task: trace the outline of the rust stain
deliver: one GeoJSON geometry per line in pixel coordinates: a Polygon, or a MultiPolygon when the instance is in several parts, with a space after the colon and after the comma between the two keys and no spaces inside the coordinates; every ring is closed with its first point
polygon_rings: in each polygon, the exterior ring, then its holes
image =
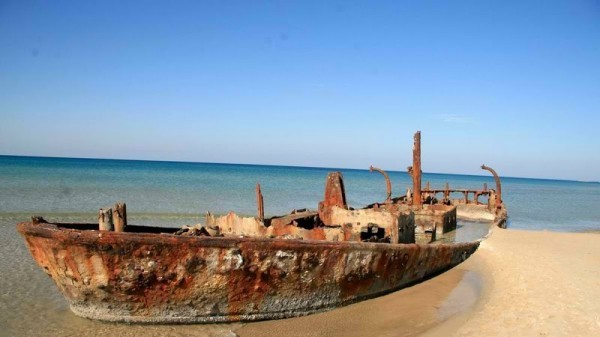
{"type": "Polygon", "coordinates": [[[335,206],[342,208],[347,208],[347,205],[343,180],[341,172],[330,172],[327,177],[324,200],[319,203],[319,216],[322,222],[327,225],[331,225],[332,224],[330,212],[331,208],[335,206]]]}
{"type": "Polygon", "coordinates": [[[386,182],[386,198],[384,202],[388,204],[391,203],[392,193],[392,191],[391,182],[387,173],[381,169],[372,166],[371,165],[369,169],[371,173],[372,172],[375,171],[380,173],[383,175],[386,182]]]}
{"type": "Polygon", "coordinates": [[[75,229],[59,229],[61,224],[44,224],[20,223],[17,228],[26,238],[34,258],[41,266],[47,266],[59,288],[76,308],[94,304],[100,319],[119,320],[120,314],[110,317],[102,316],[102,308],[110,306],[110,312],[123,314],[121,320],[143,320],[157,315],[187,317],[189,321],[211,321],[211,317],[226,320],[275,318],[292,309],[302,313],[334,307],[387,292],[420,279],[433,272],[450,267],[462,261],[462,254],[447,254],[447,250],[474,251],[479,242],[448,246],[400,245],[302,240],[234,238],[222,237],[183,237],[137,233],[103,232],[101,237],[97,231],[85,231],[76,239],[67,234],[75,229]],[[70,258],[74,253],[85,262],[88,280],[80,273],[81,264],[70,258]],[[54,261],[62,254],[67,260],[62,266],[54,261]],[[423,263],[423,250],[431,254],[428,262],[423,263]]]}
{"type": "Polygon", "coordinates": [[[481,165],[481,169],[489,171],[493,176],[495,181],[496,187],[496,192],[497,194],[495,204],[497,213],[502,207],[502,195],[500,178],[495,170],[485,165],[481,165]]]}

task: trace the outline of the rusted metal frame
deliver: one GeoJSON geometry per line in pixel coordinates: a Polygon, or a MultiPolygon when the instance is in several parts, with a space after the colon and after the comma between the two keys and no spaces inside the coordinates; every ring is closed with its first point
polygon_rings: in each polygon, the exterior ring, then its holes
{"type": "Polygon", "coordinates": [[[501,184],[500,179],[498,175],[495,170],[485,165],[481,165],[481,169],[489,171],[493,176],[496,184],[496,193],[497,193],[495,205],[496,206],[496,210],[500,209],[502,204],[502,199],[501,184]]]}
{"type": "Polygon", "coordinates": [[[450,193],[449,185],[446,181],[444,192],[443,190],[444,196],[444,201],[449,201],[449,197],[450,193]]]}
{"type": "Polygon", "coordinates": [[[435,190],[431,190],[425,193],[429,193],[427,194],[431,195],[435,198],[437,198],[437,194],[440,193],[444,193],[444,191],[437,190],[433,189],[435,190]]]}
{"type": "Polygon", "coordinates": [[[371,173],[372,172],[375,171],[380,173],[384,176],[386,183],[386,198],[385,203],[390,205],[391,201],[392,191],[392,186],[389,177],[387,173],[381,169],[378,168],[371,165],[369,169],[371,173]]]}
{"type": "Polygon", "coordinates": [[[472,200],[477,204],[479,204],[478,197],[484,195],[490,195],[491,191],[489,190],[482,190],[460,189],[450,189],[446,187],[445,189],[425,189],[421,191],[422,195],[431,195],[435,197],[440,193],[443,193],[445,202],[446,201],[450,200],[450,193],[457,192],[463,194],[463,199],[466,204],[471,203],[472,200]],[[471,193],[475,195],[473,200],[469,199],[469,194],[471,193]]]}
{"type": "MultiPolygon", "coordinates": [[[[481,204],[478,199],[480,197],[478,196],[487,195],[489,196],[490,192],[486,183],[483,184],[483,189],[481,190],[477,190],[474,192],[475,196],[475,204],[481,204]]],[[[488,206],[489,204],[489,197],[488,199],[488,206]]]]}
{"type": "Polygon", "coordinates": [[[455,192],[462,193],[464,202],[467,204],[471,203],[480,204],[478,200],[479,196],[484,195],[489,195],[491,191],[481,190],[459,189],[442,189],[444,190],[437,189],[433,189],[429,190],[425,189],[421,191],[422,195],[429,195],[435,197],[440,193],[443,193],[445,202],[446,201],[450,200],[449,193],[455,192]],[[473,193],[472,194],[474,195],[473,199],[470,199],[469,194],[473,193]]]}
{"type": "MultiPolygon", "coordinates": [[[[448,189],[450,190],[446,190],[450,193],[456,192],[460,192],[461,193],[465,191],[469,191],[469,193],[479,192],[481,194],[489,194],[490,192],[490,190],[483,190],[465,189],[448,189]]],[[[431,193],[444,193],[447,191],[444,189],[432,189],[428,191],[431,193]]],[[[427,190],[422,190],[423,194],[427,192],[427,190]]]]}
{"type": "Polygon", "coordinates": [[[417,131],[414,136],[413,155],[413,165],[409,168],[409,172],[412,176],[413,184],[413,205],[419,207],[422,205],[421,184],[421,177],[422,173],[421,168],[421,135],[420,131],[417,131]]]}
{"type": "Polygon", "coordinates": [[[264,203],[263,196],[261,190],[260,184],[258,183],[257,182],[256,189],[257,209],[257,216],[260,221],[264,221],[264,203]]]}

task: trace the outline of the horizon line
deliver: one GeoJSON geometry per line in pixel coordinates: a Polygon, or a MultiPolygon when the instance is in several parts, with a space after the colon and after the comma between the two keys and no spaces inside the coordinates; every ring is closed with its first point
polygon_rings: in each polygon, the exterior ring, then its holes
{"type": "MultiPolygon", "coordinates": [[[[41,158],[64,159],[102,160],[125,161],[154,162],[177,163],[200,164],[233,165],[258,166],[278,167],[297,168],[320,169],[350,170],[361,171],[369,171],[369,169],[355,168],[332,167],[314,166],[291,165],[275,164],[242,163],[222,162],[209,162],[195,161],[173,160],[141,159],[109,158],[87,157],[50,156],[36,155],[26,155],[4,154],[0,154],[0,157],[18,157],[41,158]]],[[[521,177],[511,176],[504,176],[500,175],[500,178],[519,179],[544,180],[549,181],[558,181],[582,183],[600,184],[600,181],[588,180],[590,181],[581,180],[558,178],[521,177]]],[[[438,172],[428,172],[422,171],[423,174],[427,174],[442,175],[446,174],[464,176],[487,177],[494,177],[490,175],[485,175],[458,173],[438,172]]],[[[407,173],[407,171],[399,170],[385,170],[386,172],[407,173]]]]}

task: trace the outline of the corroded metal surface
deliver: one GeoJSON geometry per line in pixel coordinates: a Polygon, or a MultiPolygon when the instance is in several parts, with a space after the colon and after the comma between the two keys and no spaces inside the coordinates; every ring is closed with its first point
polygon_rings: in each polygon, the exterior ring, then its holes
{"type": "Polygon", "coordinates": [[[411,175],[413,183],[413,197],[412,204],[418,209],[422,203],[421,186],[421,178],[422,174],[421,167],[421,135],[420,131],[417,131],[414,136],[413,155],[413,165],[408,168],[408,173],[411,175]]]}
{"type": "Polygon", "coordinates": [[[493,176],[496,184],[496,192],[497,194],[495,202],[496,204],[496,208],[497,212],[501,209],[502,201],[502,195],[500,178],[495,170],[485,165],[481,165],[481,169],[489,171],[493,176]]]}
{"type": "Polygon", "coordinates": [[[319,203],[319,208],[318,210],[320,219],[324,224],[329,225],[334,224],[331,220],[329,210],[334,206],[345,208],[349,207],[347,205],[342,173],[340,172],[330,172],[327,177],[325,189],[324,200],[319,203]]]}
{"type": "Polygon", "coordinates": [[[428,245],[406,244],[392,244],[222,237],[191,237],[166,234],[103,232],[89,229],[95,225],[60,225],[28,222],[18,224],[17,229],[24,237],[34,259],[52,278],[69,301],[72,309],[79,316],[110,321],[133,322],[215,322],[269,319],[298,316],[329,309],[396,290],[441,272],[463,261],[477,249],[479,242],[428,245]]]}
{"type": "Polygon", "coordinates": [[[386,196],[385,203],[391,203],[392,193],[392,187],[391,182],[387,173],[381,169],[372,166],[371,165],[369,169],[371,173],[372,172],[374,171],[378,172],[383,175],[386,182],[386,196]]]}
{"type": "Polygon", "coordinates": [[[257,183],[256,188],[257,209],[257,217],[259,221],[263,221],[264,219],[264,202],[260,184],[257,183]]]}

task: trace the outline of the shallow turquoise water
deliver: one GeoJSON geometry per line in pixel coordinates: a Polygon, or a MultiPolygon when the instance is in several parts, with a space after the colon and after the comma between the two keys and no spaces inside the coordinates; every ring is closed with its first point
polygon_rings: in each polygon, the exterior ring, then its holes
{"type": "MultiPolygon", "coordinates": [[[[284,214],[296,208],[316,208],[323,195],[325,178],[328,171],[339,170],[344,174],[348,201],[351,206],[359,207],[385,198],[385,184],[381,175],[364,170],[198,163],[52,158],[0,156],[0,213],[18,214],[26,218],[35,213],[52,218],[79,215],[93,218],[98,208],[111,205],[120,200],[127,202],[130,219],[139,222],[162,222],[177,225],[201,220],[206,211],[222,214],[231,210],[247,215],[255,213],[255,183],[261,182],[267,215],[284,214]]],[[[600,184],[568,181],[515,178],[502,178],[504,199],[508,207],[511,228],[543,230],[572,231],[600,229],[600,184]]],[[[424,173],[423,182],[430,181],[432,188],[442,188],[447,181],[451,188],[481,188],[484,182],[492,189],[495,183],[490,175],[479,176],[424,173]]],[[[406,172],[388,172],[392,181],[394,195],[404,194],[411,183],[406,172]]]]}

